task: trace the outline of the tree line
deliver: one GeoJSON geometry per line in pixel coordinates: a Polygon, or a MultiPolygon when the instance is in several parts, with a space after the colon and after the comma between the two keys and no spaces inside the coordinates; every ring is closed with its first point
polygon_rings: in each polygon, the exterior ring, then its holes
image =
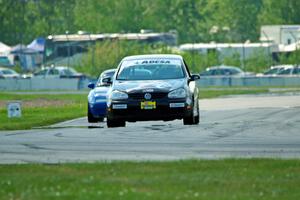
{"type": "Polygon", "coordinates": [[[254,41],[258,41],[260,32],[261,25],[274,24],[300,24],[300,0],[150,0],[64,0],[0,0],[0,41],[12,45],[23,42],[27,43],[40,36],[45,37],[52,34],[76,33],[79,29],[92,33],[138,32],[142,29],[150,29],[156,32],[166,32],[170,30],[176,30],[178,33],[178,39],[179,43],[192,42],[207,42],[211,41],[222,42],[243,42],[247,40],[254,41]]]}

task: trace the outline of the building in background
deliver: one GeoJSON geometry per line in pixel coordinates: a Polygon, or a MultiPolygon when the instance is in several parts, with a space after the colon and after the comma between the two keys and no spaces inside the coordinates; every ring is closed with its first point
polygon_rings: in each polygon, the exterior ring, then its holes
{"type": "Polygon", "coordinates": [[[205,43],[187,44],[183,44],[178,47],[182,51],[193,51],[206,55],[211,52],[214,52],[218,54],[220,60],[224,59],[226,57],[231,57],[237,55],[238,55],[241,60],[241,61],[247,59],[248,59],[258,54],[267,56],[271,56],[272,52],[278,51],[278,45],[270,43],[249,43],[245,42],[247,43],[205,43]]]}
{"type": "Polygon", "coordinates": [[[90,46],[95,44],[96,42],[107,41],[132,41],[140,43],[149,44],[154,44],[159,43],[164,44],[169,46],[173,46],[177,44],[177,33],[174,31],[163,33],[155,33],[150,30],[141,30],[141,33],[112,33],[96,34],[92,34],[81,31],[78,32],[78,34],[68,34],[68,33],[61,35],[51,35],[47,37],[45,45],[44,58],[44,62],[46,65],[50,63],[53,64],[57,64],[72,65],[80,62],[82,54],[88,52],[90,46]]]}
{"type": "Polygon", "coordinates": [[[19,44],[11,48],[10,54],[14,56],[14,65],[20,65],[23,71],[35,71],[36,69],[37,68],[43,64],[43,57],[44,51],[45,39],[40,37],[35,39],[29,44],[27,45],[19,44]]]}
{"type": "Polygon", "coordinates": [[[263,42],[269,42],[274,43],[280,45],[288,45],[293,44],[298,42],[300,38],[300,25],[265,25],[261,27],[260,37],[260,41],[263,42]]]}
{"type": "Polygon", "coordinates": [[[11,47],[1,42],[0,43],[0,68],[1,66],[4,67],[9,67],[13,66],[13,57],[14,56],[10,55],[11,47]]]}

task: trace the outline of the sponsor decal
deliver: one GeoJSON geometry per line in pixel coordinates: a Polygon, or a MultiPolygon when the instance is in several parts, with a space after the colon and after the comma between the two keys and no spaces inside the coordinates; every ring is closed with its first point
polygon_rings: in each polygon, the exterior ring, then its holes
{"type": "Polygon", "coordinates": [[[169,104],[170,108],[181,108],[185,107],[185,103],[171,103],[169,104]]]}
{"type": "Polygon", "coordinates": [[[127,109],[127,104],[113,104],[112,107],[114,109],[127,109]]]}

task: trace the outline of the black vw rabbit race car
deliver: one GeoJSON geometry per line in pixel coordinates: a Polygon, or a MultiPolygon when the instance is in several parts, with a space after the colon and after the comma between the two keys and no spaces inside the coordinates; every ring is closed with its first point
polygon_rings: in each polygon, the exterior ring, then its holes
{"type": "Polygon", "coordinates": [[[199,124],[199,114],[198,91],[195,80],[199,79],[200,75],[191,75],[187,66],[183,58],[178,55],[162,55],[142,55],[125,57],[121,62],[114,77],[102,80],[112,85],[108,94],[107,105],[107,127],[121,127],[126,125],[126,121],[130,122],[154,120],[163,120],[165,121],[179,119],[183,119],[184,125],[199,124]]]}

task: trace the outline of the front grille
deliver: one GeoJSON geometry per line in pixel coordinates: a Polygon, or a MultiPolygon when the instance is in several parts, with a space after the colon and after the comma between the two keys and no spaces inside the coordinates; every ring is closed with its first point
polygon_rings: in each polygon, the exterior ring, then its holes
{"type": "MultiPolygon", "coordinates": [[[[132,99],[136,99],[140,100],[145,99],[144,97],[145,93],[133,93],[131,94],[127,94],[130,96],[128,97],[132,99]]],[[[153,99],[161,99],[167,96],[167,93],[160,92],[158,93],[150,93],[152,97],[150,98],[153,99]]]]}
{"type": "Polygon", "coordinates": [[[130,117],[138,119],[146,118],[147,119],[152,119],[167,118],[171,116],[183,116],[185,112],[185,109],[183,108],[175,108],[171,109],[167,107],[162,107],[158,106],[157,109],[149,110],[142,110],[138,108],[129,108],[125,110],[113,110],[113,113],[117,116],[126,116],[130,118],[130,117]]]}

